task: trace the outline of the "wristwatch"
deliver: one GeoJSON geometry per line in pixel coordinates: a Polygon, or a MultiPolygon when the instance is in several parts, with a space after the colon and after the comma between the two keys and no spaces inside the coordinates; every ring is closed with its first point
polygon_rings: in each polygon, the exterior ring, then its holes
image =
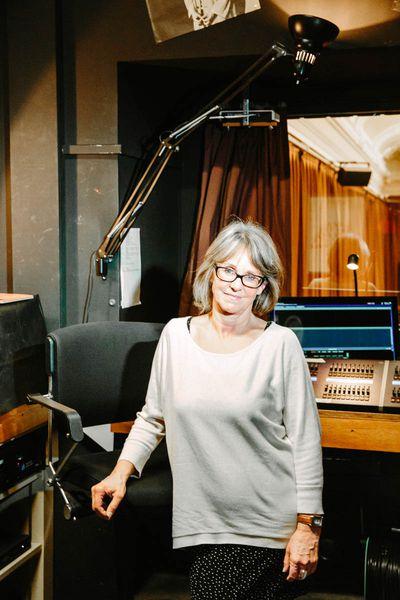
{"type": "Polygon", "coordinates": [[[321,515],[311,515],[313,514],[307,515],[303,514],[297,516],[297,522],[300,523],[308,525],[311,528],[316,527],[321,528],[322,526],[323,520],[323,516],[321,515]]]}

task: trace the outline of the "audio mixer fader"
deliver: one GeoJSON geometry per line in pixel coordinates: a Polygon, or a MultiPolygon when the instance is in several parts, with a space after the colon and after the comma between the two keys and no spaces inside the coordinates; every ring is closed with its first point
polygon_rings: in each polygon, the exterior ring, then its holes
{"type": "Polygon", "coordinates": [[[307,359],[317,403],[325,408],[332,407],[336,408],[358,409],[375,411],[400,412],[400,361],[369,360],[363,359],[348,359],[344,360],[336,359],[307,359]]]}

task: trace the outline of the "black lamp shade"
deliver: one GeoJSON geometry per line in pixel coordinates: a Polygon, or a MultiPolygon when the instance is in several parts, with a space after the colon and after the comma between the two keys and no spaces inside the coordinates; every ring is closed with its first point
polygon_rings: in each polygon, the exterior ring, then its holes
{"type": "Polygon", "coordinates": [[[296,44],[296,48],[307,50],[315,54],[319,53],[324,46],[335,40],[339,33],[339,29],[336,25],[329,21],[321,18],[309,15],[303,15],[293,15],[289,17],[288,22],[289,30],[296,44]]]}
{"type": "Polygon", "coordinates": [[[348,269],[355,271],[358,270],[359,266],[359,257],[357,254],[353,253],[349,255],[347,265],[346,265],[348,269]]]}
{"type": "Polygon", "coordinates": [[[315,16],[301,14],[289,16],[288,23],[289,30],[295,42],[296,49],[295,62],[295,75],[297,83],[307,80],[317,56],[323,48],[335,39],[339,33],[339,29],[336,25],[329,21],[315,16]]]}

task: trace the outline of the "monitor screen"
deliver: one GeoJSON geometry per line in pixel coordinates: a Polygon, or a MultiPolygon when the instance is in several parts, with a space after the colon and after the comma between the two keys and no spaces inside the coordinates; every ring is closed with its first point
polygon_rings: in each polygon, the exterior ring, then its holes
{"type": "Polygon", "coordinates": [[[45,348],[46,328],[39,297],[35,295],[32,299],[12,302],[0,303],[0,416],[26,402],[26,393],[47,392],[47,377],[45,365],[45,348]]]}
{"type": "Polygon", "coordinates": [[[297,336],[307,357],[338,358],[396,359],[399,355],[399,340],[397,302],[397,297],[355,297],[282,297],[276,305],[273,314],[273,319],[276,323],[291,328],[297,336]]]}

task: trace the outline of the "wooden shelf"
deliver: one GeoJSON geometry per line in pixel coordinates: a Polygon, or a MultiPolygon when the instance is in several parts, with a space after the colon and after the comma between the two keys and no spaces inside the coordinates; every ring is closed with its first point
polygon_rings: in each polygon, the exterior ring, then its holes
{"type": "Polygon", "coordinates": [[[4,304],[31,299],[35,297],[31,294],[18,294],[4,293],[0,293],[0,304],[4,304]]]}
{"type": "Polygon", "coordinates": [[[19,406],[12,410],[0,416],[0,444],[15,437],[32,430],[43,424],[47,423],[48,413],[46,408],[36,404],[25,404],[19,406]]]}
{"type": "Polygon", "coordinates": [[[30,548],[0,570],[0,581],[4,579],[18,568],[27,561],[40,553],[42,549],[42,545],[39,543],[32,543],[30,548]]]}
{"type": "MultiPolygon", "coordinates": [[[[31,563],[32,569],[23,569],[18,574],[18,585],[24,590],[24,594],[32,600],[53,600],[52,562],[53,556],[53,488],[43,485],[44,472],[40,472],[25,480],[2,494],[0,505],[1,518],[15,520],[15,530],[22,532],[30,532],[31,538],[31,547],[7,565],[0,570],[0,582],[33,558],[37,558],[31,563]],[[29,500],[29,505],[18,507],[19,500],[29,500]],[[10,508],[11,514],[4,514],[10,508]]],[[[14,438],[34,430],[47,423],[48,417],[47,409],[37,405],[21,405],[5,414],[0,415],[0,443],[6,442],[14,438]]]]}

